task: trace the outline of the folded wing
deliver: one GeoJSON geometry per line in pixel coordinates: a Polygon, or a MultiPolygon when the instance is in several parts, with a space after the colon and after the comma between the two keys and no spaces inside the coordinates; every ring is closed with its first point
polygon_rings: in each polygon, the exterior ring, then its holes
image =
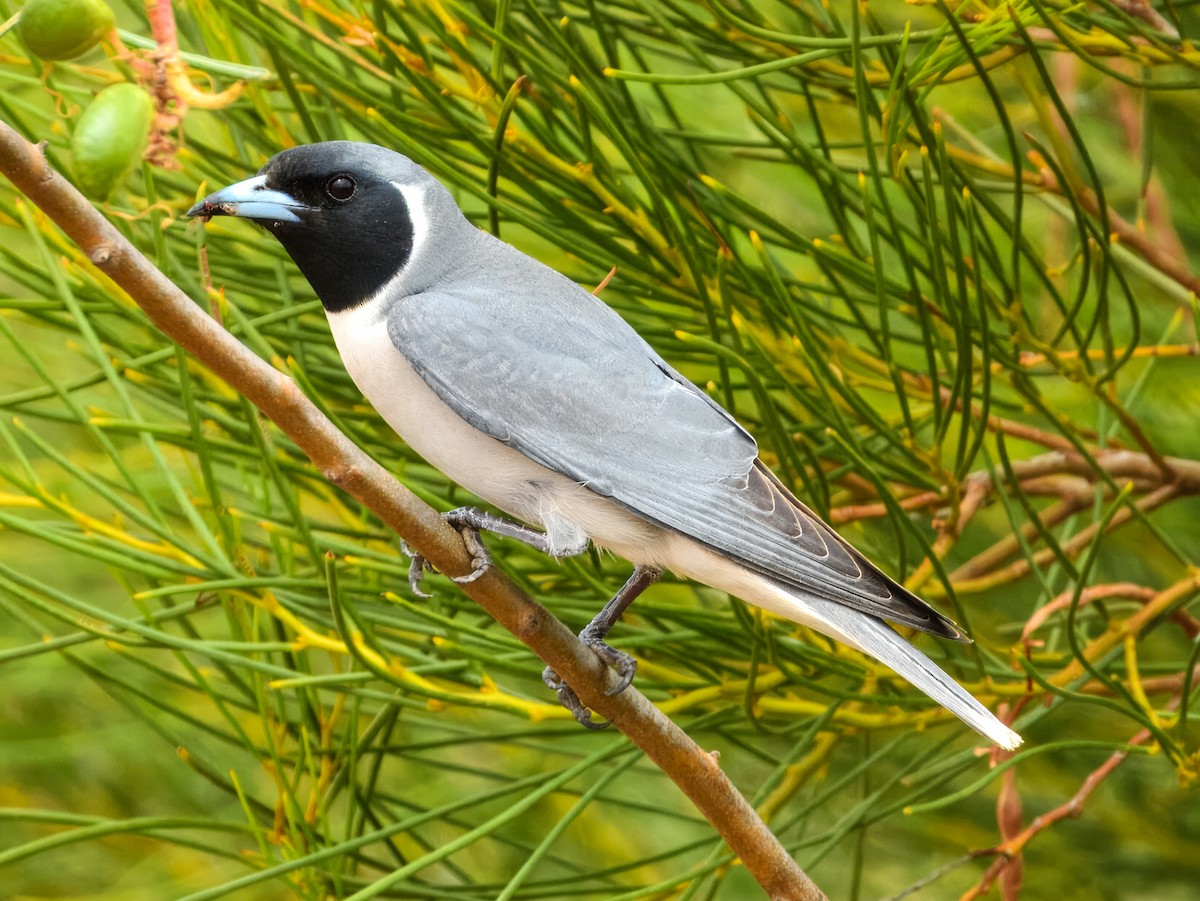
{"type": "MultiPolygon", "coordinates": [[[[521,293],[497,295],[481,280],[455,284],[454,293],[428,292],[399,300],[389,312],[390,339],[438,396],[472,425],[546,467],[569,476],[642,517],[693,538],[785,586],[793,586],[871,615],[951,638],[964,638],[956,626],[872,565],[793,496],[759,460],[754,439],[717,404],[668,365],[609,307],[554,271],[539,266],[496,275],[490,284],[523,285],[521,293]]],[[[502,252],[496,266],[522,266],[531,260],[502,252]]]]}

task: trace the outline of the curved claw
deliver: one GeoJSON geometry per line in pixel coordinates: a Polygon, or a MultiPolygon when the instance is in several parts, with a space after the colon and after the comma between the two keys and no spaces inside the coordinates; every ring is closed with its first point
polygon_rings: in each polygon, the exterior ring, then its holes
{"type": "MultiPolygon", "coordinates": [[[[473,525],[460,521],[461,509],[443,514],[444,518],[459,531],[470,555],[473,568],[472,572],[461,576],[450,576],[451,580],[458,584],[470,583],[480,578],[493,564],[492,558],[480,538],[477,530],[473,525]]],[[[435,571],[426,558],[402,540],[401,545],[402,552],[410,556],[411,560],[408,574],[409,587],[418,598],[430,598],[434,596],[420,587],[425,573],[435,571]]]]}
{"type": "Polygon", "coordinates": [[[620,677],[620,681],[614,686],[606,690],[605,694],[610,697],[618,695],[629,687],[636,675],[637,663],[636,659],[628,654],[613,648],[597,638],[590,638],[585,635],[582,639],[584,644],[600,657],[620,677]]]}
{"type": "Polygon", "coordinates": [[[406,542],[401,541],[401,551],[410,557],[410,564],[408,574],[408,579],[411,590],[416,597],[427,599],[434,596],[424,591],[420,586],[425,573],[432,570],[425,557],[411,548],[406,542]]]}
{"type": "Polygon", "coordinates": [[[608,728],[613,724],[609,721],[604,721],[598,722],[592,719],[591,711],[581,705],[582,715],[576,715],[576,719],[581,725],[590,730],[595,731],[600,731],[608,728]]]}
{"type": "Polygon", "coordinates": [[[475,581],[485,574],[490,565],[490,560],[488,562],[477,566],[472,572],[461,576],[450,576],[449,579],[457,584],[467,584],[475,581]]]}
{"type": "Polygon", "coordinates": [[[571,712],[576,721],[585,728],[595,731],[603,730],[612,725],[609,721],[597,722],[592,719],[592,711],[585,706],[574,691],[561,678],[552,668],[546,667],[543,671],[542,676],[543,682],[555,692],[560,704],[571,712]]]}
{"type": "Polygon", "coordinates": [[[553,668],[546,666],[541,675],[543,683],[549,688],[557,693],[561,689],[565,687],[565,683],[553,668]]]}
{"type": "MultiPolygon", "coordinates": [[[[637,662],[635,658],[604,643],[601,639],[588,634],[586,628],[580,638],[606,665],[616,672],[619,677],[619,682],[605,691],[606,696],[615,696],[626,690],[632,682],[636,674],[637,662]]],[[[551,668],[547,667],[542,674],[543,682],[556,693],[560,704],[570,710],[576,721],[587,728],[596,730],[609,727],[609,722],[597,723],[592,720],[592,713],[582,702],[572,688],[551,668]]]]}
{"type": "Polygon", "coordinates": [[[471,561],[474,567],[471,573],[461,576],[450,576],[451,580],[458,584],[466,584],[474,581],[481,577],[491,567],[493,562],[491,556],[482,542],[476,529],[470,526],[462,526],[458,528],[467,549],[471,556],[471,561]]]}

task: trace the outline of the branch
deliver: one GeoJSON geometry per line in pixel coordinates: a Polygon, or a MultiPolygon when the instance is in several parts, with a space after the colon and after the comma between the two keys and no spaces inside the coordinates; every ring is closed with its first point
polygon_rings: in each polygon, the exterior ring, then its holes
{"type": "MultiPolygon", "coordinates": [[[[473,568],[460,536],[429,507],[350,441],[299,391],[294,382],[245,348],[147,260],[64,179],[50,170],[41,151],[0,121],[0,170],[80,247],[92,263],[123,289],[162,332],[247,398],[295,442],[325,477],[361,502],[435,566],[447,575],[467,575],[473,568]]],[[[701,750],[684,732],[632,687],[612,698],[604,693],[618,678],[560,622],[493,567],[479,579],[463,586],[464,591],[572,686],[585,704],[612,722],[658,765],[683,791],[720,834],[773,901],[814,901],[825,897],[798,866],[717,765],[716,757],[701,750]]]]}
{"type": "MultiPolygon", "coordinates": [[[[1149,237],[1135,225],[1128,222],[1112,209],[1108,207],[1107,214],[1109,227],[1122,244],[1130,248],[1150,265],[1193,294],[1200,293],[1200,278],[1192,273],[1187,263],[1173,257],[1162,242],[1149,237]]],[[[1030,160],[1039,167],[1044,189],[1064,196],[1072,189],[1061,185],[1053,171],[1036,152],[1030,152],[1030,160]]],[[[1101,214],[1099,199],[1093,189],[1082,187],[1073,192],[1076,200],[1092,217],[1099,218],[1101,214]]]]}
{"type": "MultiPolygon", "coordinates": [[[[1104,763],[1089,774],[1075,794],[1062,805],[1036,817],[1028,827],[1010,836],[1006,832],[1004,840],[999,845],[985,851],[976,852],[975,856],[995,854],[996,858],[982,876],[978,884],[959,897],[959,901],[974,901],[987,895],[996,880],[1015,870],[1018,890],[1023,849],[1038,835],[1051,826],[1067,818],[1077,818],[1082,815],[1086,801],[1098,786],[1119,766],[1129,757],[1131,751],[1127,748],[1112,754],[1104,763]]],[[[1129,747],[1141,745],[1150,737],[1150,731],[1145,728],[1129,740],[1129,747]]],[[[1007,776],[1015,771],[1011,769],[1005,772],[1007,776]]],[[[1016,814],[1019,828],[1019,809],[1016,814]]]]}

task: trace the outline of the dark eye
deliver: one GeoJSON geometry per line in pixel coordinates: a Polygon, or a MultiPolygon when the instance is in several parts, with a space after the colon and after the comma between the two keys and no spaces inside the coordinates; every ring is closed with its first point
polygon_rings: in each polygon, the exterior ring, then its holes
{"type": "Polygon", "coordinates": [[[345,174],[334,176],[328,180],[325,186],[326,193],[333,199],[339,201],[345,201],[350,199],[356,193],[356,184],[353,178],[345,174]]]}

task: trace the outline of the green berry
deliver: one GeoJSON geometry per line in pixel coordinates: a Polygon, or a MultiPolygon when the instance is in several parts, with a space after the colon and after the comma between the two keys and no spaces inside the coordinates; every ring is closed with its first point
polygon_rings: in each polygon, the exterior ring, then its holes
{"type": "Polygon", "coordinates": [[[18,35],[27,48],[38,57],[48,60],[68,60],[79,56],[91,49],[115,24],[113,12],[103,0],[29,0],[23,8],[17,26],[18,35]]]}
{"type": "Polygon", "coordinates": [[[153,103],[145,90],[131,83],[120,83],[106,88],[99,93],[79,117],[72,136],[72,145],[76,183],[83,193],[96,200],[105,201],[125,179],[132,168],[139,161],[146,146],[154,111],[153,103]]]}

